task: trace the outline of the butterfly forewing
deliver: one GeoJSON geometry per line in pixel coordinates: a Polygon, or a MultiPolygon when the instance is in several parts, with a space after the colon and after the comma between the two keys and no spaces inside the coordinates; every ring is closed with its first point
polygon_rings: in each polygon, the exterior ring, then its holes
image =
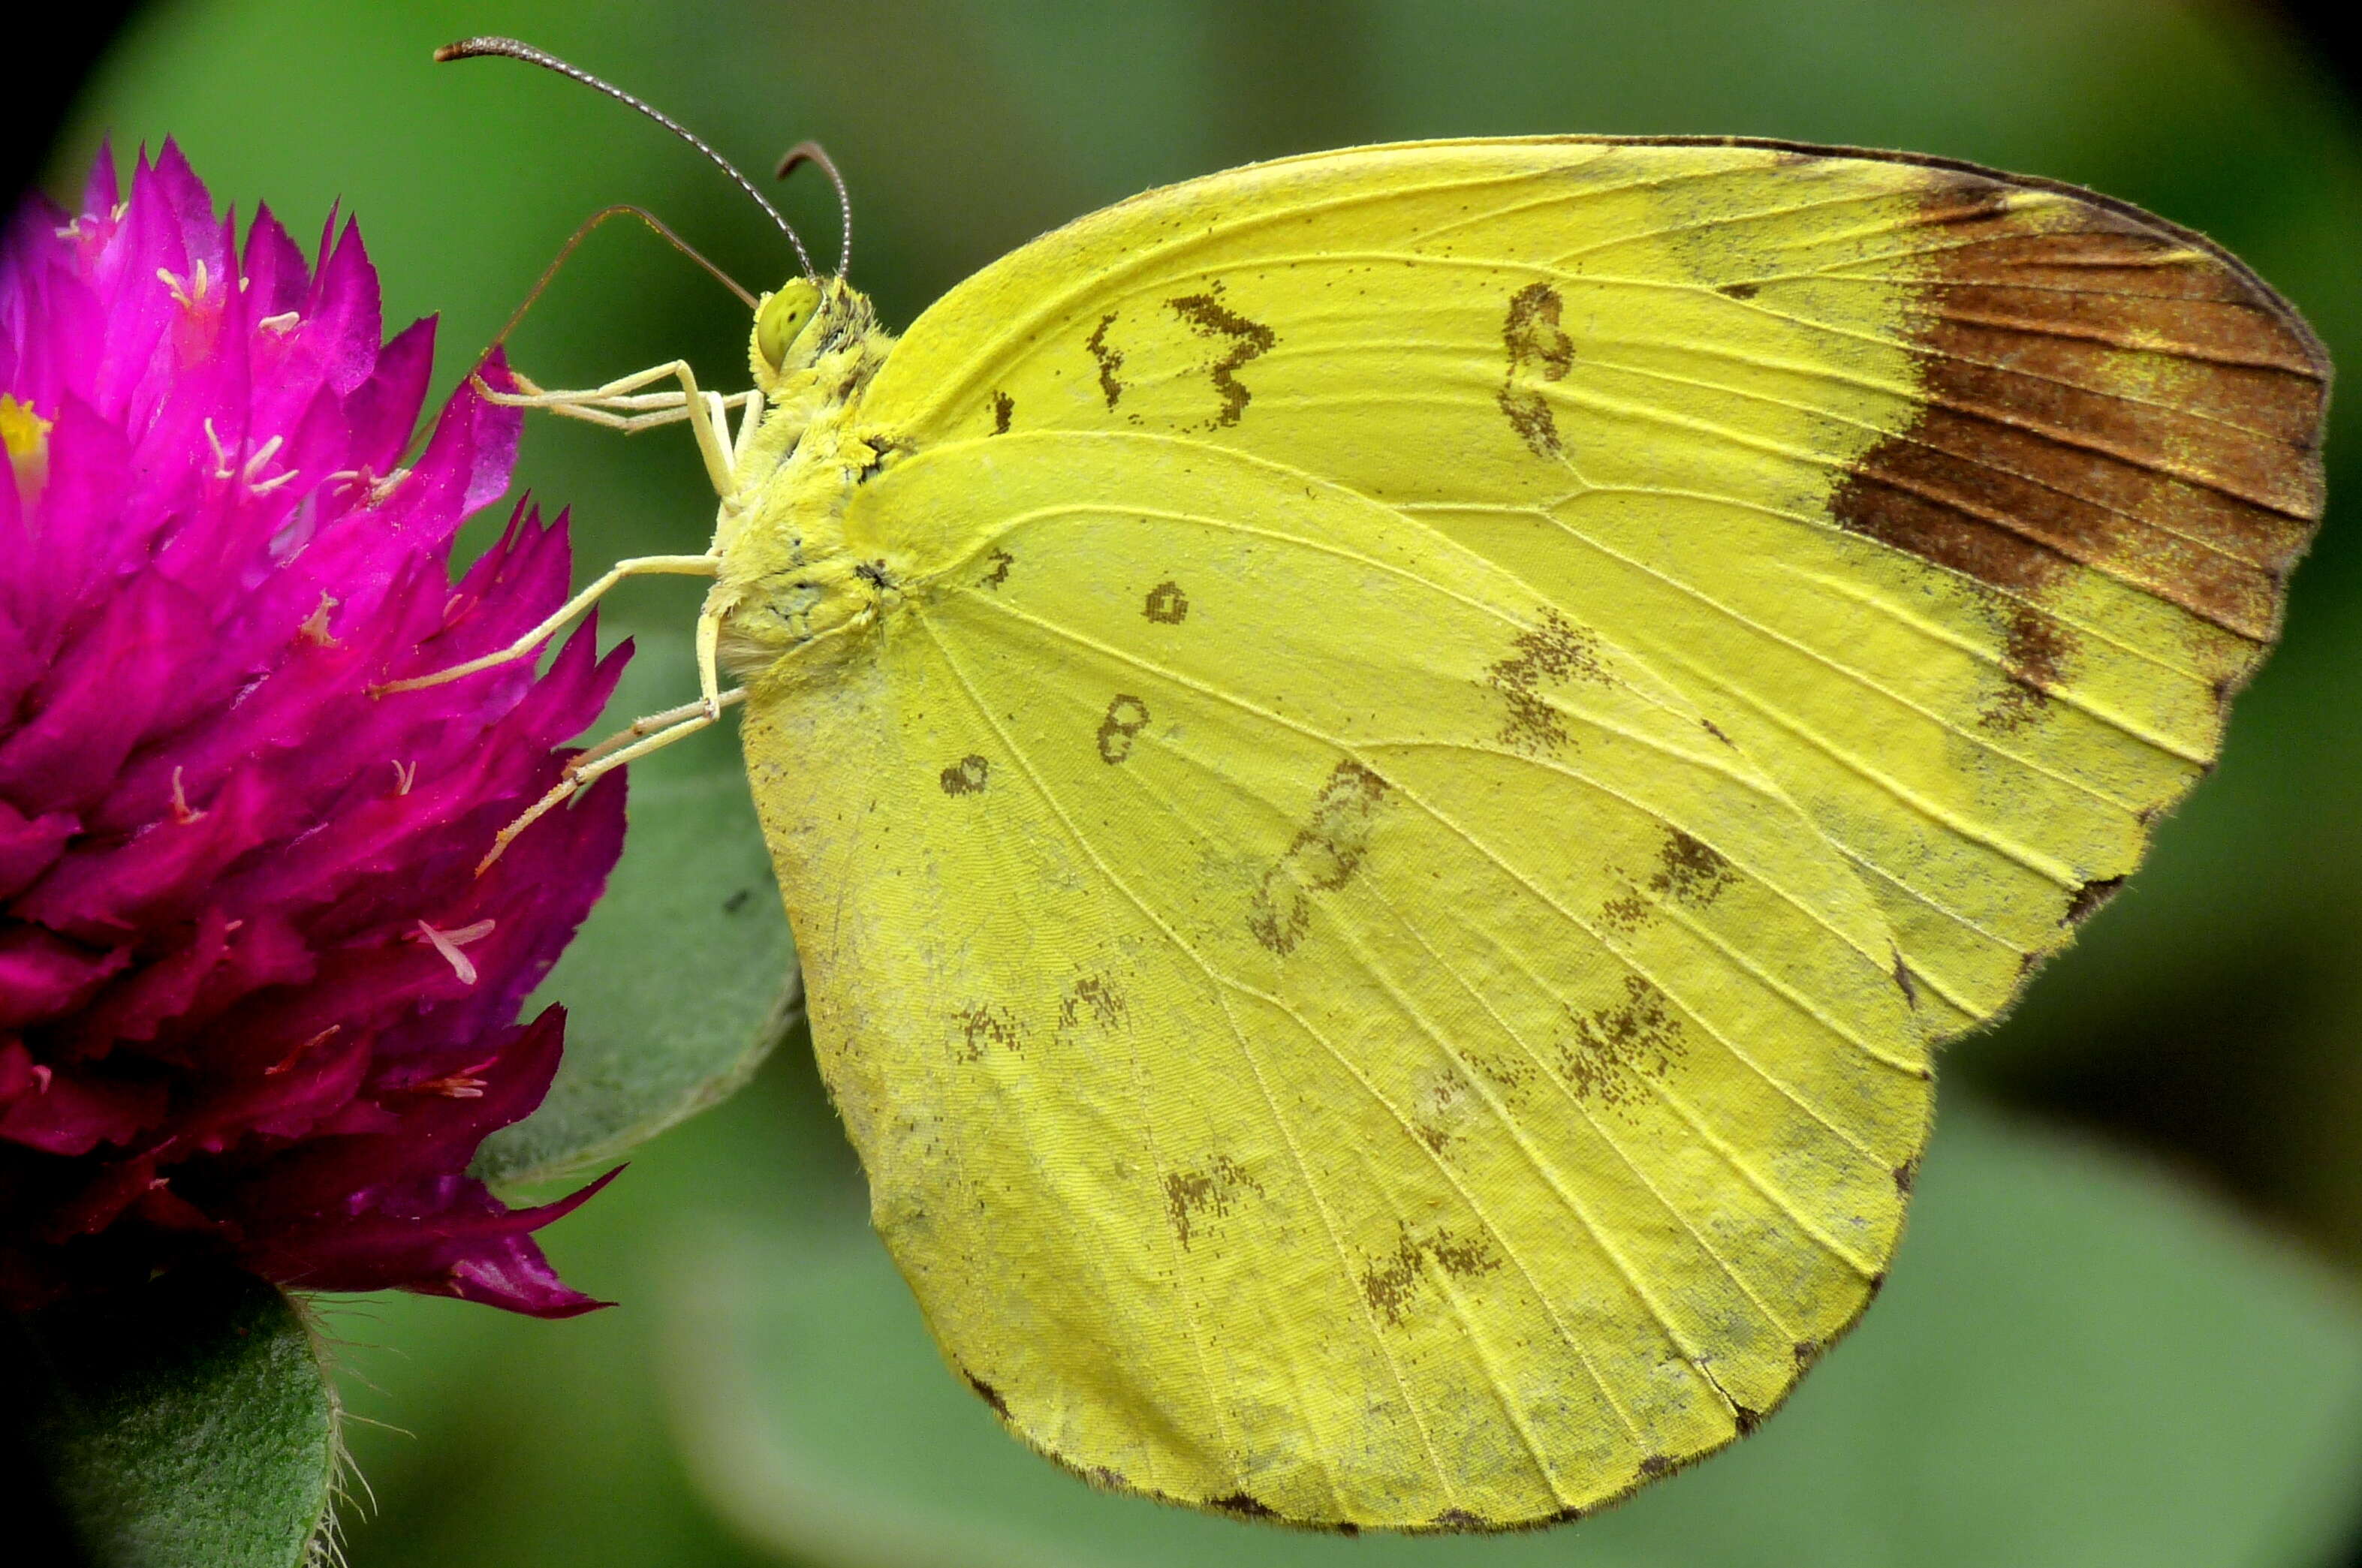
{"type": "Polygon", "coordinates": [[[2224,704],[2275,635],[2285,574],[2318,517],[2324,358],[2301,322],[2246,270],[2197,238],[2094,197],[1947,166],[1766,147],[1498,140],[1363,149],[1264,166],[1134,199],[1027,247],[954,292],[920,322],[883,375],[870,413],[923,441],[1038,429],[1168,433],[1258,455],[1351,487],[1464,543],[1661,664],[1862,869],[1927,1000],[1955,1031],[1991,1014],[2139,859],[2149,826],[2212,762],[2224,704]]]}

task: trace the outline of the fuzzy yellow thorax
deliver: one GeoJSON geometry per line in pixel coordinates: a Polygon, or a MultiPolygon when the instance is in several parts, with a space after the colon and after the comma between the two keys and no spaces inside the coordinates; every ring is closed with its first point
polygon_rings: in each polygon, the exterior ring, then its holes
{"type": "Polygon", "coordinates": [[[882,564],[854,560],[844,546],[844,514],[855,487],[879,466],[883,454],[859,433],[859,403],[895,340],[879,326],[867,298],[833,279],[793,281],[761,301],[750,343],[750,366],[766,411],[734,468],[737,483],[720,506],[713,548],[723,565],[706,603],[722,619],[721,660],[750,684],[785,676],[781,662],[872,623],[890,573],[882,564]]]}

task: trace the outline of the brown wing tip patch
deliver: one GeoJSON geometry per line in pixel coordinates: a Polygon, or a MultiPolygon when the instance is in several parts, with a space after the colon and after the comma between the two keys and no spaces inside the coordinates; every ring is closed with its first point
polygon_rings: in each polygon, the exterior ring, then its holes
{"type": "Polygon", "coordinates": [[[2081,651],[2081,640],[2053,617],[2021,602],[2003,600],[1995,606],[2003,630],[2000,688],[1979,713],[1979,725],[1993,732],[2014,732],[2037,721],[2049,708],[2052,695],[2072,676],[2074,660],[2081,651]]]}
{"type": "Polygon", "coordinates": [[[2287,569],[2306,546],[2321,510],[2320,432],[2328,367],[2316,341],[2296,313],[2236,261],[2172,226],[2104,198],[1962,171],[1930,170],[1918,222],[1944,228],[1942,243],[1914,251],[1915,303],[1904,327],[1922,402],[1910,426],[1857,458],[1830,497],[1838,525],[2026,601],[2039,602],[2066,573],[2104,573],[2255,642],[2275,636],[2287,569]]]}

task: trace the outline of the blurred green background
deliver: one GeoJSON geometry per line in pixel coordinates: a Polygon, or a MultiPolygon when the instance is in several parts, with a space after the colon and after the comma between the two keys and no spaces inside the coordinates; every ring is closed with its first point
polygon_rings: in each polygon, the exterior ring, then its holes
{"type": "MultiPolygon", "coordinates": [[[[2335,408],[2330,523],[2297,580],[2285,647],[2241,704],[2223,770],[2164,830],[2153,862],[2001,1028],[1950,1047],[1945,1111],[1910,1238],[1880,1308],[1758,1438],[1595,1521],[1509,1541],[1312,1541],[1097,1496],[1017,1449],[944,1373],[866,1227],[857,1173],[798,1040],[733,1101],[646,1145],[616,1187],[546,1238],[570,1280],[622,1307],[557,1326],[409,1297],[332,1303],[359,1476],[345,1528],[352,1566],[1420,1562],[1431,1563],[2362,1564],[2362,452],[2351,398],[2335,408]]],[[[777,233],[720,178],[649,126],[557,80],[492,61],[436,69],[431,47],[470,32],[516,32],[643,92],[758,172],[798,138],[824,138],[854,184],[856,278],[896,325],[984,261],[1090,206],[1237,161],[1358,141],[1485,132],[1733,133],[1919,149],[2097,186],[2217,236],[2297,301],[2346,363],[2362,363],[2362,119],[2333,66],[2274,12],[2155,0],[874,0],[866,4],[177,0],[137,11],[58,130],[46,181],[70,192],[106,131],[121,151],[173,134],[222,201],[269,203],[304,232],[337,201],[362,218],[395,321],[442,311],[445,386],[495,332],[580,217],[619,200],[648,204],[750,287],[790,271],[777,233]]],[[[679,257],[620,225],[591,241],[513,339],[514,357],[545,383],[579,384],[687,353],[709,387],[744,381],[744,309],[679,257]]],[[[712,507],[685,433],[633,438],[548,423],[530,429],[520,481],[576,512],[581,561],[701,543],[712,507]]],[[[631,701],[688,688],[681,645],[696,587],[658,581],[614,600],[603,630],[643,634],[631,701]]],[[[732,742],[714,735],[641,770],[646,788],[727,775],[732,742]]],[[[780,198],[822,256],[836,243],[826,187],[803,175],[780,198]]],[[[646,910],[611,903],[582,951],[626,949],[646,910]]],[[[713,832],[745,838],[751,819],[723,790],[713,832]]],[[[11,77],[70,74],[72,59],[18,60],[11,77]]],[[[628,995],[602,1025],[628,1038],[628,995]]]]}

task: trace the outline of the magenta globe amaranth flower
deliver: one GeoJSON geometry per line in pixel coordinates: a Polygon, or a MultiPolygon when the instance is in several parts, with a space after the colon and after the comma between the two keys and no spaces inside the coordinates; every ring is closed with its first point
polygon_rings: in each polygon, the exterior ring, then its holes
{"type": "Polygon", "coordinates": [[[626,653],[597,661],[586,631],[540,676],[524,662],[425,689],[373,694],[373,686],[451,666],[510,642],[564,600],[570,573],[566,529],[520,507],[502,539],[453,586],[446,565],[459,523],[506,489],[518,417],[462,388],[407,458],[431,368],[431,321],[381,342],[377,279],[353,226],[324,235],[315,273],[268,212],[258,212],[244,246],[171,144],[119,195],[103,156],[78,215],[28,203],[0,258],[0,1305],[21,1309],[149,1276],[188,1256],[226,1257],[288,1287],[338,1290],[403,1288],[556,1316],[597,1305],[560,1282],[528,1234],[585,1198],[512,1212],[465,1171],[481,1138],[538,1103],[557,1063],[563,1021],[555,1008],[520,1027],[515,1015],[601,892],[624,830],[620,775],[539,820],[478,875],[495,834],[557,781],[565,742],[596,718],[626,653]]]}

